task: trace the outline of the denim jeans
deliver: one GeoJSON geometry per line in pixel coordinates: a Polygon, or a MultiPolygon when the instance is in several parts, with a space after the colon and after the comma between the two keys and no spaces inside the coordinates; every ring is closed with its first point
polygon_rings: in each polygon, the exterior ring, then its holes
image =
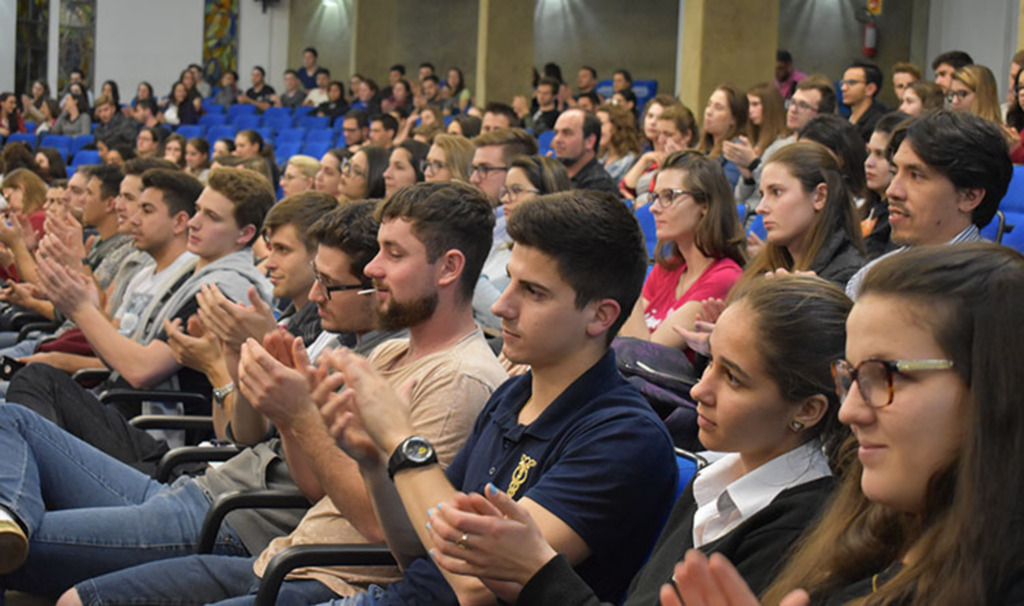
{"type": "MultiPolygon", "coordinates": [[[[125,603],[172,606],[187,606],[213,603],[236,606],[249,605],[254,603],[261,579],[253,572],[254,557],[239,557],[208,555],[194,555],[143,565],[85,581],[75,586],[83,604],[121,604],[125,603]]],[[[326,586],[314,580],[285,581],[275,603],[281,606],[305,606],[333,599],[337,595],[326,586]]]]}
{"type": "MultiPolygon", "coordinates": [[[[77,582],[135,565],[194,553],[210,501],[196,482],[184,477],[168,487],[74,437],[37,414],[20,406],[0,406],[0,504],[10,510],[28,531],[30,542],[28,559],[19,570],[0,579],[0,588],[57,596],[77,582]]],[[[218,538],[216,552],[233,555],[249,555],[233,531],[225,524],[218,538]]]]}
{"type": "Polygon", "coordinates": [[[337,598],[325,603],[324,606],[374,606],[380,602],[383,597],[386,590],[378,585],[370,585],[365,593],[358,594],[354,596],[342,598],[337,598]]]}

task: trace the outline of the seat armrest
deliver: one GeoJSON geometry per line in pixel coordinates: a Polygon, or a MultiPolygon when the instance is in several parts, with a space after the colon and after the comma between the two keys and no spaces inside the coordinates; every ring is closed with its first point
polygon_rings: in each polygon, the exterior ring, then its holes
{"type": "Polygon", "coordinates": [[[174,470],[181,466],[189,463],[200,462],[227,461],[240,453],[242,449],[233,445],[225,446],[186,446],[173,449],[164,454],[158,464],[153,478],[162,483],[168,483],[174,470]]]}
{"type": "Polygon", "coordinates": [[[295,491],[273,490],[232,491],[219,495],[212,504],[206,516],[201,532],[197,553],[202,554],[211,554],[221,525],[227,514],[236,509],[248,508],[308,509],[311,505],[309,501],[301,492],[295,491]]]}
{"type": "Polygon", "coordinates": [[[286,547],[273,557],[264,572],[260,588],[255,601],[255,606],[274,606],[281,585],[287,575],[297,568],[312,566],[398,566],[389,548],[384,544],[356,544],[354,545],[307,545],[286,547]]]}

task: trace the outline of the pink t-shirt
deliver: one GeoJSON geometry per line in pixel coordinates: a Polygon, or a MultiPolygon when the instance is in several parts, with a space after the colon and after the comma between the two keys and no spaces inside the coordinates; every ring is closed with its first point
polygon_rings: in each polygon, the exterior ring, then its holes
{"type": "Polygon", "coordinates": [[[644,318],[649,331],[654,332],[668,315],[689,301],[702,301],[709,298],[724,298],[733,285],[741,276],[742,268],[730,258],[722,258],[712,263],[680,297],[676,298],[675,293],[681,276],[685,269],[685,264],[674,270],[667,270],[659,265],[655,265],[646,280],[641,295],[648,303],[645,311],[644,318]]]}

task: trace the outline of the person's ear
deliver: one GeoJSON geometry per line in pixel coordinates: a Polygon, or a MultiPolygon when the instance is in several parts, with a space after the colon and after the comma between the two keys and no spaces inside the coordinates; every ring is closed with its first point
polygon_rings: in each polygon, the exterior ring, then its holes
{"type": "Polygon", "coordinates": [[[187,233],[188,227],[188,223],[191,217],[184,211],[179,211],[173,218],[174,221],[172,231],[174,235],[178,235],[187,233]]]}
{"type": "Polygon", "coordinates": [[[435,264],[438,269],[437,284],[440,286],[446,286],[454,283],[458,281],[465,268],[466,260],[464,253],[457,249],[450,249],[439,258],[435,264]]]}
{"type": "Polygon", "coordinates": [[[826,183],[819,183],[815,189],[813,204],[815,211],[819,212],[824,209],[827,200],[828,192],[828,187],[826,183]]]}
{"type": "Polygon", "coordinates": [[[256,227],[252,224],[248,224],[240,230],[238,238],[236,238],[236,244],[240,246],[247,246],[256,234],[256,227]]]}
{"type": "Polygon", "coordinates": [[[586,311],[588,314],[586,325],[586,332],[589,337],[597,337],[606,333],[616,321],[621,313],[621,308],[618,302],[610,298],[590,302],[587,306],[586,311]]]}
{"type": "Polygon", "coordinates": [[[828,411],[828,400],[824,394],[816,394],[807,398],[800,403],[798,407],[795,415],[790,418],[790,428],[798,432],[802,430],[811,428],[823,420],[828,411]]]}
{"type": "Polygon", "coordinates": [[[975,208],[977,208],[985,198],[986,192],[985,188],[965,188],[958,191],[958,201],[957,205],[960,212],[967,214],[971,214],[975,208]]]}

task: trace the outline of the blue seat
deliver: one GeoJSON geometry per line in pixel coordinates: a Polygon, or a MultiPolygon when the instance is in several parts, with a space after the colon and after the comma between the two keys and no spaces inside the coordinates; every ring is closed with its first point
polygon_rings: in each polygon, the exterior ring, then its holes
{"type": "Polygon", "coordinates": [[[51,147],[63,151],[66,155],[70,152],[72,140],[71,136],[66,135],[44,134],[39,141],[39,147],[51,147]]]}
{"type": "Polygon", "coordinates": [[[24,123],[26,130],[27,133],[34,133],[36,129],[37,125],[35,122],[29,121],[27,121],[24,123]]]}
{"type": "Polygon", "coordinates": [[[306,130],[303,128],[285,128],[287,129],[279,130],[276,138],[277,144],[282,144],[286,142],[297,142],[301,144],[305,139],[306,135],[306,130]]]}
{"type": "Polygon", "coordinates": [[[177,128],[176,132],[187,139],[203,136],[205,130],[203,126],[196,124],[198,125],[181,125],[177,128]]]}
{"type": "Polygon", "coordinates": [[[252,115],[256,114],[256,107],[251,104],[233,104],[227,110],[228,121],[232,121],[233,118],[244,115],[252,115]]]}
{"type": "Polygon", "coordinates": [[[1013,166],[1013,174],[1007,191],[1000,203],[999,209],[1005,212],[1024,213],[1024,166],[1013,166]]]}
{"type": "Polygon", "coordinates": [[[540,134],[537,138],[540,155],[547,155],[547,152],[551,151],[551,145],[555,134],[553,130],[549,130],[540,134]]]}
{"type": "Polygon", "coordinates": [[[334,132],[328,129],[318,129],[316,130],[312,130],[307,133],[306,140],[307,143],[324,143],[322,142],[332,143],[334,139],[334,132]]]}
{"type": "Polygon", "coordinates": [[[74,155],[72,160],[71,165],[76,167],[84,165],[100,164],[101,160],[99,152],[95,150],[81,150],[74,155]]]}
{"type": "Polygon", "coordinates": [[[307,142],[303,148],[303,154],[319,159],[331,149],[331,144],[328,140],[327,142],[307,142]]]}
{"type": "Polygon", "coordinates": [[[290,115],[278,115],[274,116],[264,116],[264,124],[279,133],[284,130],[290,129],[292,126],[293,120],[290,115]]]}
{"type": "Polygon", "coordinates": [[[202,110],[208,114],[224,114],[225,111],[223,106],[216,102],[211,98],[207,98],[202,101],[202,110]]]}
{"type": "Polygon", "coordinates": [[[748,231],[748,235],[752,233],[758,235],[764,241],[767,237],[767,233],[764,224],[763,216],[759,214],[755,216],[755,217],[748,231]]]}
{"type": "Polygon", "coordinates": [[[286,107],[270,107],[264,111],[263,116],[266,118],[291,118],[292,114],[291,109],[286,107]]]}
{"type": "Polygon", "coordinates": [[[1004,234],[1002,238],[1001,244],[1012,248],[1024,254],[1024,214],[1013,213],[1013,214],[1008,213],[1006,217],[1007,230],[1004,234]]]}
{"type": "Polygon", "coordinates": [[[645,107],[648,101],[652,98],[657,95],[658,89],[658,80],[636,80],[633,85],[632,90],[637,99],[636,106],[639,110],[645,107]]]}
{"type": "Polygon", "coordinates": [[[269,143],[273,142],[274,136],[274,132],[272,128],[265,126],[254,129],[257,132],[263,137],[265,143],[269,143]]]}
{"type": "Polygon", "coordinates": [[[36,146],[37,136],[31,133],[13,133],[7,137],[4,145],[15,142],[23,142],[34,148],[36,146]]]}
{"type": "MultiPolygon", "coordinates": [[[[285,141],[275,146],[275,160],[279,166],[284,166],[292,156],[299,154],[302,148],[302,141],[285,141]]],[[[318,155],[316,159],[320,159],[318,155]]]]}
{"type": "Polygon", "coordinates": [[[330,126],[330,121],[327,117],[311,116],[307,115],[298,117],[298,125],[311,130],[316,129],[328,129],[330,126]]]}
{"type": "Polygon", "coordinates": [[[677,501],[682,492],[699,470],[707,464],[701,457],[683,449],[676,448],[675,451],[679,473],[679,482],[677,488],[676,499],[677,501]]]}
{"type": "Polygon", "coordinates": [[[253,114],[237,116],[229,119],[229,123],[235,126],[239,130],[254,130],[260,127],[262,119],[260,116],[253,114]]]}
{"type": "Polygon", "coordinates": [[[85,147],[94,143],[94,137],[91,135],[80,135],[73,138],[70,150],[70,154],[73,156],[85,147]]]}
{"type": "Polygon", "coordinates": [[[238,129],[232,125],[221,125],[212,127],[207,131],[207,139],[210,143],[212,148],[213,143],[221,139],[234,139],[238,129]]]}
{"type": "Polygon", "coordinates": [[[644,235],[647,247],[649,258],[654,259],[657,241],[655,220],[650,210],[650,205],[645,205],[635,210],[635,215],[644,235]]]}
{"type": "Polygon", "coordinates": [[[207,113],[199,118],[198,124],[206,128],[223,125],[227,123],[227,119],[226,115],[222,114],[207,113]]]}

